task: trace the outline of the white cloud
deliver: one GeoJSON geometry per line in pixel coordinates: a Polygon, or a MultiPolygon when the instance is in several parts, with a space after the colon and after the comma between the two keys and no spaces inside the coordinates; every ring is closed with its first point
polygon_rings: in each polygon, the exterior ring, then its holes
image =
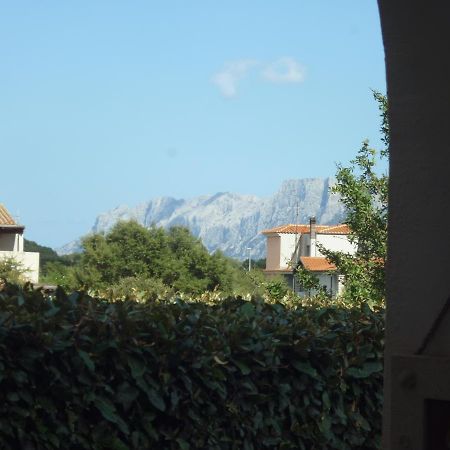
{"type": "Polygon", "coordinates": [[[226,97],[234,97],[237,93],[238,82],[247,74],[249,70],[258,64],[257,60],[249,59],[243,59],[230,62],[225,66],[223,70],[215,74],[212,79],[213,83],[217,85],[221,92],[226,97]]]}
{"type": "Polygon", "coordinates": [[[297,62],[294,58],[290,57],[283,57],[272,63],[266,66],[262,73],[263,78],[268,81],[278,83],[299,83],[304,81],[305,77],[305,71],[304,67],[297,62]]]}

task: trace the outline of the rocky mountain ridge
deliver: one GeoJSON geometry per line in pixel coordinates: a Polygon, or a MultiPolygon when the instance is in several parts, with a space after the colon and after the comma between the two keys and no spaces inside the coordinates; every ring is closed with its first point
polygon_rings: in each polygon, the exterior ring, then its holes
{"type": "MultiPolygon", "coordinates": [[[[315,216],[320,224],[338,223],[343,219],[344,209],[337,195],[329,193],[329,189],[335,181],[331,178],[310,178],[285,181],[277,192],[271,196],[263,198],[251,195],[246,195],[224,192],[187,199],[177,199],[170,197],[162,197],[153,199],[135,206],[119,206],[98,216],[91,230],[94,233],[108,231],[118,220],[135,220],[146,226],[156,225],[167,228],[177,225],[187,226],[195,236],[199,237],[211,253],[219,249],[229,256],[240,259],[247,259],[250,247],[252,258],[265,258],[265,238],[261,234],[261,230],[288,223],[308,223],[310,216],[315,216]]],[[[60,255],[79,250],[79,241],[75,241],[57,250],[60,255]]]]}

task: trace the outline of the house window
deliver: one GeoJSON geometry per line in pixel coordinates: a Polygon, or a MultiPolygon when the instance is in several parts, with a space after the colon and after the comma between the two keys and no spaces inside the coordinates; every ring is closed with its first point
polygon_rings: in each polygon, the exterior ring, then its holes
{"type": "Polygon", "coordinates": [[[305,256],[310,256],[310,245],[307,245],[306,248],[306,253],[307,255],[305,256]]]}

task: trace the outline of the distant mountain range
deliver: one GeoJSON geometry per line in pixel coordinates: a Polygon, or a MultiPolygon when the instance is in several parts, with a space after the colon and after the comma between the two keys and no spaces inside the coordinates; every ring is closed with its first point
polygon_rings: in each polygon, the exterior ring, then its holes
{"type": "MultiPolygon", "coordinates": [[[[288,223],[308,223],[310,217],[315,216],[319,224],[339,223],[343,218],[344,209],[337,195],[329,193],[329,189],[335,180],[331,178],[309,178],[285,181],[277,192],[269,197],[263,198],[251,195],[246,195],[224,192],[187,199],[177,199],[170,197],[160,197],[135,206],[119,206],[112,210],[99,214],[90,232],[96,233],[109,230],[117,221],[134,219],[145,226],[155,225],[167,228],[177,225],[187,226],[195,236],[199,237],[211,253],[220,248],[226,255],[243,260],[249,256],[247,248],[251,248],[251,256],[256,259],[265,257],[265,238],[260,234],[261,230],[288,223]]],[[[80,251],[79,239],[56,250],[60,255],[80,251]]]]}

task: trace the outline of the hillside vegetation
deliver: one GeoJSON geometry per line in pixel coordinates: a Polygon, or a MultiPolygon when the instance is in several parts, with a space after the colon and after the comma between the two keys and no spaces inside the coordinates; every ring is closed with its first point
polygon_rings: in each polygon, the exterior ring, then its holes
{"type": "Polygon", "coordinates": [[[194,237],[186,227],[173,227],[168,230],[155,226],[147,228],[133,221],[119,222],[106,234],[98,233],[87,236],[82,241],[82,252],[77,255],[44,260],[43,282],[59,285],[69,290],[82,289],[97,293],[112,299],[125,298],[153,299],[173,293],[198,294],[214,290],[229,294],[254,294],[262,289],[264,282],[262,271],[255,267],[250,274],[239,262],[226,257],[219,250],[211,255],[199,239],[194,237]]]}

